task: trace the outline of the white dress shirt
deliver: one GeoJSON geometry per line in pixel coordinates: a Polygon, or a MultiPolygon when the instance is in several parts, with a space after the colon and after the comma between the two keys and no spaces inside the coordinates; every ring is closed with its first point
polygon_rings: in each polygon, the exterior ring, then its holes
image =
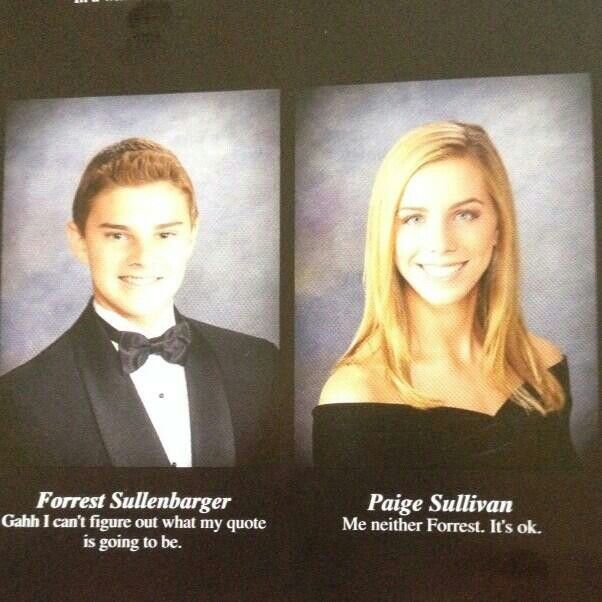
{"type": "MultiPolygon", "coordinates": [[[[146,362],[138,369],[129,375],[161,442],[169,461],[179,467],[192,467],[190,416],[187,386],[184,367],[178,364],[168,362],[157,354],[150,354],[146,362]]],[[[145,330],[115,312],[100,305],[94,300],[93,305],[97,314],[114,328],[120,331],[136,332],[150,338],[159,336],[175,324],[175,315],[172,307],[150,330],[145,330]]],[[[112,342],[117,350],[118,343],[112,342]]]]}

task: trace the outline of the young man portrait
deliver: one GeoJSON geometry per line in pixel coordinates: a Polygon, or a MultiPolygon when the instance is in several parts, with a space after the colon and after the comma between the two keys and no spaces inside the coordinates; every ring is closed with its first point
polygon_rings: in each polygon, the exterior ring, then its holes
{"type": "Polygon", "coordinates": [[[275,346],[266,340],[199,322],[180,314],[173,303],[195,245],[199,219],[192,180],[174,153],[155,141],[141,138],[128,138],[104,148],[89,161],[75,194],[67,235],[72,253],[90,270],[92,298],[72,327],[35,357],[0,378],[0,396],[2,404],[2,462],[14,464],[72,466],[226,466],[273,463],[278,458],[279,438],[276,384],[277,367],[275,346]]]}

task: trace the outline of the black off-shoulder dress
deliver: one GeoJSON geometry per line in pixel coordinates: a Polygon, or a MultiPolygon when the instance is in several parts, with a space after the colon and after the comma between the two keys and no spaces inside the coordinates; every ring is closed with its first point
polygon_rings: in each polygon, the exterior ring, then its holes
{"type": "Polygon", "coordinates": [[[564,359],[550,369],[566,391],[567,402],[561,411],[542,415],[536,411],[528,412],[508,399],[493,416],[473,411],[449,407],[438,407],[425,410],[398,403],[341,403],[320,405],[313,409],[313,443],[314,465],[320,468],[354,468],[375,469],[424,468],[542,470],[572,470],[578,468],[579,462],[571,442],[569,430],[569,417],[571,404],[567,361],[564,359]]]}

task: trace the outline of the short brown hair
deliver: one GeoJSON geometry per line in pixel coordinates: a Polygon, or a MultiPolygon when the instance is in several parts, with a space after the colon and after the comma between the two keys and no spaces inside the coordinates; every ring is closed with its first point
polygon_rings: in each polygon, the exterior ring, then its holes
{"type": "Polygon", "coordinates": [[[183,192],[188,199],[191,222],[195,222],[198,214],[192,181],[176,156],[170,151],[156,142],[141,138],[129,138],[106,147],[94,156],[85,169],[74,197],[72,212],[73,220],[82,234],[90,211],[92,199],[102,191],[117,186],[133,186],[160,181],[167,181],[183,192]]]}

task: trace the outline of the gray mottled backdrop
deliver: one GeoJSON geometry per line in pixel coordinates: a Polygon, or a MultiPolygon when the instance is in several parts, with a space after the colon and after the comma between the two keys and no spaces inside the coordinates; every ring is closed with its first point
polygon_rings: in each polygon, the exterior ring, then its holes
{"type": "Polygon", "coordinates": [[[453,119],[481,124],[488,131],[507,165],[516,198],[523,268],[522,304],[529,328],[559,345],[569,357],[574,405],[572,428],[575,443],[583,452],[597,433],[597,362],[594,206],[591,95],[589,76],[574,74],[326,87],[306,91],[298,100],[296,155],[296,423],[298,458],[305,462],[311,459],[311,411],[333,364],[346,349],[358,325],[363,308],[362,277],[366,215],[373,179],[384,154],[403,133],[425,122],[453,119]]]}
{"type": "Polygon", "coordinates": [[[28,359],[50,343],[76,319],[92,293],[88,270],[69,254],[64,225],[69,220],[72,200],[80,177],[89,159],[101,148],[126,137],[137,136],[152,138],[175,152],[189,173],[196,189],[201,221],[197,244],[184,284],[176,300],[179,308],[191,317],[279,342],[279,92],[274,90],[246,91],[20,101],[12,104],[7,117],[2,245],[0,374],[28,359]]]}

